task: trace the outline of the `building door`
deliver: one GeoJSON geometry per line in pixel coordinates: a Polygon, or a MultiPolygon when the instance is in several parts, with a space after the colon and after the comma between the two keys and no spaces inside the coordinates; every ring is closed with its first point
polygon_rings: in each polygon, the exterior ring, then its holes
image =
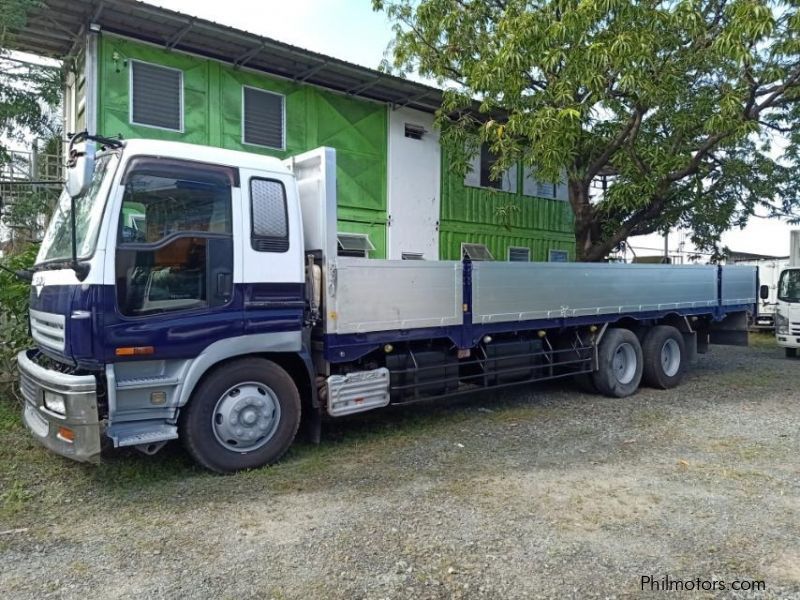
{"type": "Polygon", "coordinates": [[[401,108],[390,111],[389,126],[388,181],[388,206],[389,216],[388,239],[388,259],[423,258],[427,260],[438,260],[439,256],[440,178],[441,159],[438,131],[434,130],[433,115],[410,109],[401,108]]]}

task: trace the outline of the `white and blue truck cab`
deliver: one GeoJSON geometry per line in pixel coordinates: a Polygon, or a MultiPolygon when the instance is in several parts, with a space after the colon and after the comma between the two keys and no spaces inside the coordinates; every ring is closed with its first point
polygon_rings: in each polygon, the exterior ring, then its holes
{"type": "Polygon", "coordinates": [[[600,393],[620,397],[635,393],[641,383],[665,389],[678,385],[688,363],[711,343],[747,344],[747,318],[756,301],[756,269],[744,267],[457,261],[381,260],[343,255],[337,236],[335,150],[323,148],[286,160],[210,147],[151,140],[114,141],[83,134],[74,139],[68,182],[49,225],[31,276],[30,329],[36,347],[18,354],[24,421],[34,437],[51,450],[80,461],[94,461],[115,447],[134,447],[149,455],[179,437],[196,462],[218,473],[256,467],[277,461],[292,443],[303,417],[317,438],[323,416],[338,417],[385,406],[571,376],[600,393]]]}
{"type": "Polygon", "coordinates": [[[781,271],[777,288],[777,302],[775,314],[775,332],[777,344],[785,349],[786,358],[796,358],[800,352],[800,230],[792,230],[790,234],[790,254],[787,267],[781,271]]]}

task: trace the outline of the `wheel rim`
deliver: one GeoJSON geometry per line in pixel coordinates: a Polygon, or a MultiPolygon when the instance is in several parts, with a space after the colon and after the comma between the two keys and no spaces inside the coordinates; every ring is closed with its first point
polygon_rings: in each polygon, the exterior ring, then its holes
{"type": "Polygon", "coordinates": [[[637,360],[636,353],[633,347],[630,343],[625,342],[619,345],[614,352],[612,365],[614,374],[618,382],[624,384],[630,383],[634,379],[637,366],[637,360]]]}
{"type": "Polygon", "coordinates": [[[667,339],[663,345],[661,351],[661,362],[663,373],[669,377],[676,375],[680,367],[681,356],[680,355],[680,349],[675,339],[667,339]]]}
{"type": "Polygon", "coordinates": [[[237,384],[228,389],[218,400],[212,415],[212,428],[217,441],[226,449],[239,453],[251,452],[263,446],[273,437],[280,421],[280,406],[274,392],[262,383],[249,381],[237,384]]]}

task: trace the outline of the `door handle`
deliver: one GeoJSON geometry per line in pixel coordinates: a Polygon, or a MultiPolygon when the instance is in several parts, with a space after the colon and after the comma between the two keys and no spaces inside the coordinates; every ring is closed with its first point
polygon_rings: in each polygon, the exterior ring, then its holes
{"type": "Polygon", "coordinates": [[[216,283],[217,287],[216,292],[218,297],[226,299],[230,298],[232,291],[232,274],[228,272],[217,273],[216,283]]]}

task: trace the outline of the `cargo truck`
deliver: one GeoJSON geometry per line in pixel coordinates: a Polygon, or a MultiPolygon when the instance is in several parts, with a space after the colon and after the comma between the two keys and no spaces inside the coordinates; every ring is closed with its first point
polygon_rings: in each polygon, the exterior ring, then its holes
{"type": "Polygon", "coordinates": [[[777,302],[775,317],[775,334],[778,345],[784,348],[787,358],[797,357],[800,346],[800,230],[793,230],[790,234],[790,254],[788,267],[781,272],[778,285],[777,302]]]}
{"type": "Polygon", "coordinates": [[[325,147],[284,160],[236,151],[155,140],[110,140],[82,134],[73,139],[67,184],[47,230],[31,277],[30,328],[36,347],[18,354],[24,420],[34,437],[52,451],[79,461],[94,461],[112,448],[133,447],[152,455],[170,440],[180,438],[191,456],[204,467],[222,473],[275,463],[290,446],[303,420],[317,441],[322,421],[393,405],[569,377],[600,393],[617,398],[635,394],[641,383],[663,389],[677,386],[689,362],[712,343],[747,344],[747,320],[756,302],[757,273],[753,267],[497,262],[465,258],[459,261],[381,260],[365,258],[367,240],[337,235],[336,150],[325,147]]]}

